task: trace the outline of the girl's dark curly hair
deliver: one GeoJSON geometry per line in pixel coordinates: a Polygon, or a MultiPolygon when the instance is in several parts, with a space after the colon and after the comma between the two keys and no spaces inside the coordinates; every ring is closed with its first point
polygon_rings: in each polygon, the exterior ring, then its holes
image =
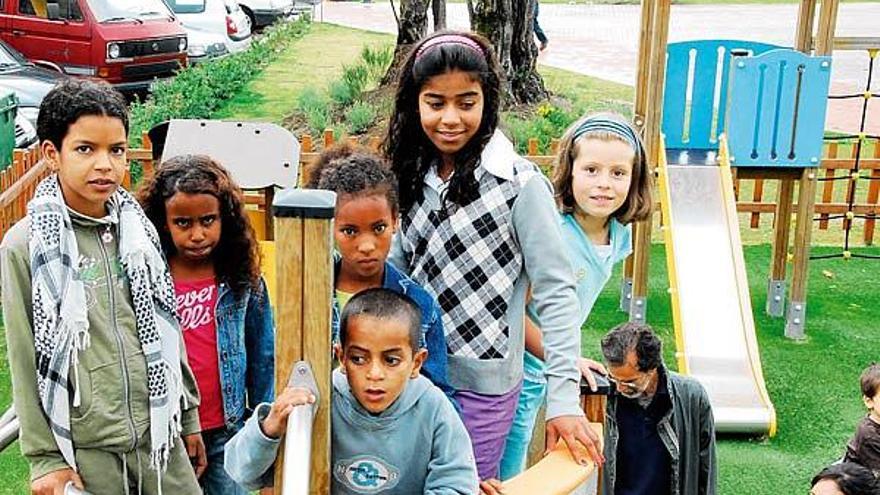
{"type": "Polygon", "coordinates": [[[320,171],[319,179],[314,188],[329,190],[336,192],[338,200],[347,195],[357,197],[377,195],[385,197],[393,215],[397,216],[399,208],[397,189],[397,180],[385,161],[381,158],[373,154],[363,153],[354,153],[331,161],[320,171]]]}
{"type": "Polygon", "coordinates": [[[436,148],[424,133],[420,122],[418,97],[422,87],[432,77],[458,70],[468,73],[480,83],[483,94],[484,104],[481,124],[476,134],[455,156],[456,165],[445,199],[457,205],[466,205],[478,197],[478,185],[473,173],[479,163],[481,153],[498,126],[502,94],[501,90],[502,72],[491,43],[481,35],[468,32],[440,31],[425,38],[413,46],[400,70],[394,107],[383,149],[392,164],[392,169],[398,180],[401,212],[405,215],[413,205],[423,199],[423,180],[435,159],[439,158],[436,148]],[[441,43],[428,49],[417,57],[420,48],[433,38],[451,34],[467,37],[481,47],[482,54],[467,46],[457,43],[441,43]]]}
{"type": "Polygon", "coordinates": [[[156,227],[166,256],[172,256],[176,250],[166,225],[166,201],[177,193],[208,194],[217,198],[220,204],[221,226],[221,238],[212,255],[218,281],[228,284],[235,293],[260,286],[260,270],[261,256],[255,234],[245,211],[242,192],[224,167],[206,155],[184,155],[174,157],[163,162],[152,177],[147,178],[136,194],[147,216],[156,227]]]}

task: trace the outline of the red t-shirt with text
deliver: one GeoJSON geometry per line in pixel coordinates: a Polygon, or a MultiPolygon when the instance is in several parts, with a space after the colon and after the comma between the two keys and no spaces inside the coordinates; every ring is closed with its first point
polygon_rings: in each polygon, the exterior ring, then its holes
{"type": "Polygon", "coordinates": [[[219,369],[215,312],[218,298],[218,288],[214,278],[213,279],[174,281],[179,316],[187,353],[188,361],[195,377],[201,398],[199,409],[199,415],[202,431],[220,427],[225,425],[219,369]]]}

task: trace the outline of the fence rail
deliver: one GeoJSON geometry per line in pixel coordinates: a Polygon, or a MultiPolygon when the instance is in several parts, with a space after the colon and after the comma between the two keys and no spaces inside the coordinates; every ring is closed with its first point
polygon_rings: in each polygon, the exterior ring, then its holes
{"type": "MultiPolygon", "coordinates": [[[[880,139],[865,138],[865,144],[873,140],[873,151],[865,154],[866,144],[858,161],[859,174],[855,174],[857,145],[846,147],[836,142],[826,143],[823,160],[816,174],[820,183],[817,188],[816,211],[819,229],[841,228],[841,232],[851,228],[854,222],[863,222],[862,242],[868,246],[873,245],[876,231],[876,223],[880,216],[880,139]],[[853,200],[850,209],[850,196],[853,200]]],[[[0,238],[17,221],[26,214],[26,205],[39,181],[49,173],[47,165],[39,159],[39,150],[34,147],[27,150],[16,150],[12,165],[0,173],[0,238]]],[[[774,179],[742,179],[735,180],[738,212],[750,214],[748,226],[753,229],[760,228],[762,216],[768,215],[772,218],[775,211],[774,179]]],[[[335,144],[334,132],[328,128],[317,140],[308,134],[301,137],[301,183],[307,179],[311,165],[320,154],[320,150],[335,144]]],[[[539,151],[539,141],[533,138],[528,141],[526,156],[549,174],[559,145],[559,140],[552,140],[549,146],[550,154],[542,155],[539,151]]],[[[129,162],[139,164],[145,176],[151,173],[154,167],[151,144],[145,133],[142,148],[128,149],[129,162]]],[[[264,195],[250,192],[245,197],[247,204],[265,210],[266,202],[264,195]]],[[[356,137],[348,137],[349,142],[377,150],[381,144],[375,136],[366,143],[360,143],[356,137]]],[[[131,187],[131,177],[127,173],[122,185],[131,187]]]]}

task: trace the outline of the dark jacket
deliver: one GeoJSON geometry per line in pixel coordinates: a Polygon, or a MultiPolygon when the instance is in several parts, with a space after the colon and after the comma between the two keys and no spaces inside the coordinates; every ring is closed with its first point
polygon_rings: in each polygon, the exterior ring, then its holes
{"type": "MultiPolygon", "coordinates": [[[[672,484],[670,493],[674,495],[714,495],[716,491],[716,462],[714,420],[708,396],[701,384],[694,379],[667,370],[663,373],[666,377],[668,390],[673,406],[658,424],[659,434],[670,455],[672,472],[670,477],[672,484]]],[[[616,419],[617,395],[611,395],[608,400],[606,409],[605,444],[604,450],[606,462],[603,472],[603,495],[614,495],[616,472],[615,457],[619,436],[616,419]]]]}

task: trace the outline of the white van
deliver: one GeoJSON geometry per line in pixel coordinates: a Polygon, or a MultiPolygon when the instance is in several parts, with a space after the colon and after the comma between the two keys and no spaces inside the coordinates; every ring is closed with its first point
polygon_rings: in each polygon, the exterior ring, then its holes
{"type": "Polygon", "coordinates": [[[251,20],[254,29],[259,29],[273,23],[280,18],[284,18],[290,16],[294,10],[294,0],[238,0],[241,7],[251,20]]]}
{"type": "Polygon", "coordinates": [[[251,21],[235,0],[166,0],[182,25],[187,32],[188,42],[187,52],[190,63],[196,64],[203,61],[244,50],[250,45],[252,37],[251,21]]]}

